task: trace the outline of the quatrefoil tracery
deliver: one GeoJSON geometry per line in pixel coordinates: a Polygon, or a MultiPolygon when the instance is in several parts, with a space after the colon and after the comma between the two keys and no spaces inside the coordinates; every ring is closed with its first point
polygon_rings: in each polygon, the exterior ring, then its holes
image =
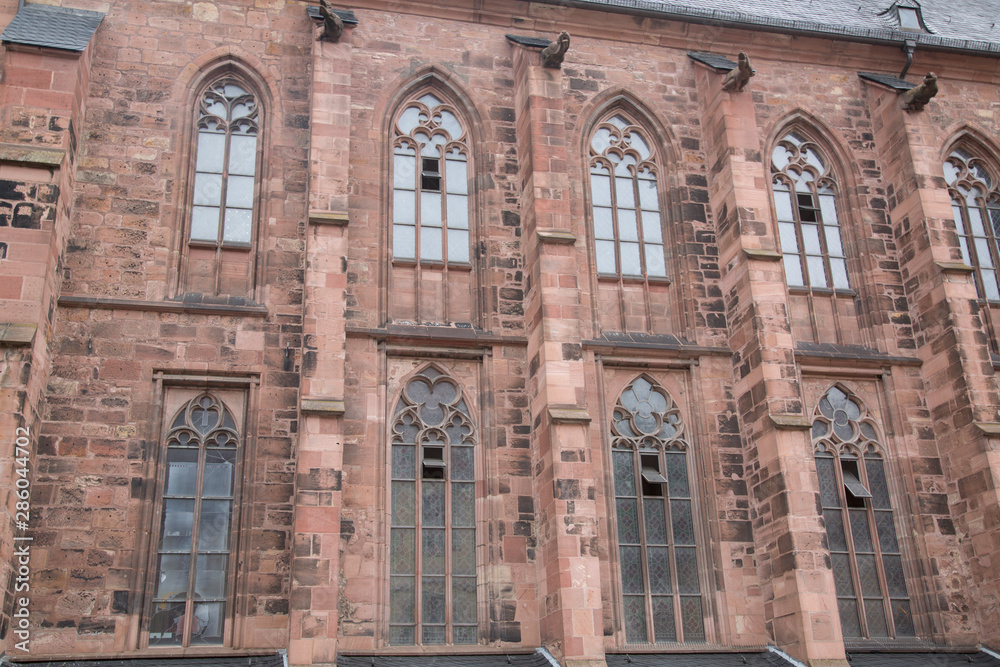
{"type": "Polygon", "coordinates": [[[612,444],[613,448],[671,450],[687,450],[687,444],[684,438],[684,424],[679,410],[667,392],[643,377],[638,377],[621,394],[613,412],[612,429],[612,444]]]}
{"type": "Polygon", "coordinates": [[[821,150],[817,144],[792,131],[781,139],[773,149],[771,162],[772,178],[775,184],[791,181],[790,186],[795,189],[795,182],[815,182],[817,190],[835,190],[835,182],[828,166],[821,156],[821,150]]]}
{"type": "Polygon", "coordinates": [[[835,386],[824,395],[817,406],[812,427],[812,436],[815,451],[819,453],[826,452],[859,456],[874,454],[882,455],[874,418],[869,413],[864,403],[835,386]]]}
{"type": "Polygon", "coordinates": [[[436,443],[463,444],[475,444],[475,429],[466,403],[458,386],[454,381],[429,367],[409,381],[401,393],[392,430],[392,444],[436,443]]]}

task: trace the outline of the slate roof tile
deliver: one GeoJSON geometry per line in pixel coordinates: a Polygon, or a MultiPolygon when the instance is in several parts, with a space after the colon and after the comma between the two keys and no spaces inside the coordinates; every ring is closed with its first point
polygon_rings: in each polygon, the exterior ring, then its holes
{"type": "Polygon", "coordinates": [[[104,17],[103,13],[37,4],[26,4],[19,8],[15,16],[0,35],[0,41],[4,42],[82,52],[87,46],[104,17]]]}

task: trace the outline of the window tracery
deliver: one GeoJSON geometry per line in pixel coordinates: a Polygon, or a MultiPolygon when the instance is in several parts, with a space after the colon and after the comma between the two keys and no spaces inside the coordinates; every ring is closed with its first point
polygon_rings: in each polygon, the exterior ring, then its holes
{"type": "Polygon", "coordinates": [[[830,389],[819,402],[811,427],[823,514],[831,557],[843,635],[848,639],[899,637],[913,637],[915,631],[892,510],[882,448],[878,441],[877,424],[862,402],[835,386],[830,389]]]}
{"type": "Polygon", "coordinates": [[[850,289],[846,261],[837,209],[837,184],[819,146],[799,132],[793,131],[782,137],[772,151],[771,159],[772,191],[787,284],[791,287],[850,289]]]}
{"type": "Polygon", "coordinates": [[[645,139],[643,130],[619,112],[597,126],[590,145],[591,200],[597,274],[657,278],[667,278],[661,213],[657,179],[657,159],[652,144],[645,139]]]}
{"type": "Polygon", "coordinates": [[[476,644],[478,640],[478,613],[476,583],[475,449],[478,436],[468,406],[456,382],[430,366],[407,382],[397,403],[391,429],[391,499],[389,644],[396,645],[476,644]]]}
{"type": "Polygon", "coordinates": [[[958,147],[951,152],[943,164],[944,175],[952,198],[952,207],[963,260],[975,269],[975,278],[979,297],[991,301],[1000,301],[1000,283],[998,283],[997,268],[1000,257],[998,253],[998,239],[1000,235],[1000,195],[997,188],[997,180],[992,174],[985,161],[963,147],[958,147]]]}
{"type": "Polygon", "coordinates": [[[685,426],[678,408],[666,391],[641,375],[622,392],[613,411],[611,437],[619,556],[623,602],[622,611],[626,643],[705,642],[705,623],[700,586],[692,487],[689,478],[685,426]]]}
{"type": "Polygon", "coordinates": [[[171,422],[166,438],[166,470],[162,489],[156,571],[149,631],[149,645],[222,645],[230,595],[230,560],[237,462],[241,436],[233,415],[218,398],[209,393],[203,393],[187,402],[171,422]]]}

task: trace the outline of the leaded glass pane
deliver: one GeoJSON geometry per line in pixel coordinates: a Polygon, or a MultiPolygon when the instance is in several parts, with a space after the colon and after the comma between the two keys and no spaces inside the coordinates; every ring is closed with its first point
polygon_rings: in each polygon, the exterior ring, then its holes
{"type": "Polygon", "coordinates": [[[675,549],[677,576],[679,592],[683,594],[696,594],[700,593],[700,586],[696,553],[695,549],[687,547],[683,548],[679,547],[675,549]]]}
{"type": "Polygon", "coordinates": [[[885,476],[882,461],[877,459],[866,458],[865,464],[868,480],[868,486],[869,490],[872,495],[872,501],[874,509],[890,509],[890,505],[887,482],[885,476]]]}
{"type": "Polygon", "coordinates": [[[647,551],[650,585],[650,592],[655,595],[658,594],[670,594],[672,591],[669,547],[648,547],[647,551]]]}
{"type": "Polygon", "coordinates": [[[630,643],[644,643],[648,641],[645,600],[645,596],[624,596],[624,615],[626,635],[626,641],[630,643]]]}
{"type": "Polygon", "coordinates": [[[617,496],[635,496],[635,482],[633,453],[630,451],[614,451],[612,454],[614,465],[615,492],[617,496]]]}
{"type": "MultiPolygon", "coordinates": [[[[442,624],[446,622],[445,592],[445,576],[421,576],[422,610],[422,619],[425,624],[442,624]]],[[[427,642],[426,633],[423,641],[427,642]]]]}
{"type": "Polygon", "coordinates": [[[673,524],[673,534],[675,544],[684,545],[693,545],[695,541],[691,501],[687,500],[671,500],[670,505],[673,524]]]}
{"type": "Polygon", "coordinates": [[[833,287],[839,289],[850,289],[850,287],[845,260],[835,257],[830,259],[833,282],[833,287]]]}
{"type": "Polygon", "coordinates": [[[806,258],[809,274],[810,285],[817,287],[828,287],[823,257],[821,256],[807,256],[806,258]]]}
{"type": "Polygon", "coordinates": [[[167,455],[167,466],[165,495],[194,497],[196,493],[198,469],[198,450],[169,447],[167,455]]]}
{"type": "Polygon", "coordinates": [[[848,551],[846,535],[844,531],[843,520],[841,510],[837,509],[823,511],[830,551],[848,551]]]}
{"type": "Polygon", "coordinates": [[[643,239],[647,244],[654,243],[658,244],[662,243],[662,232],[660,215],[658,211],[642,211],[642,219],[643,239]]]}
{"type": "Polygon", "coordinates": [[[159,559],[159,574],[156,588],[155,597],[162,599],[167,598],[174,600],[179,599],[186,599],[188,586],[191,556],[187,553],[182,554],[160,554],[159,559]]]}
{"type": "Polygon", "coordinates": [[[254,178],[245,176],[230,176],[227,183],[226,203],[227,207],[252,208],[253,204],[254,186],[254,178]]]}
{"type": "Polygon", "coordinates": [[[475,478],[474,461],[474,450],[470,447],[459,447],[453,446],[451,450],[451,477],[452,481],[473,481],[475,478]]]}
{"type": "Polygon", "coordinates": [[[202,500],[199,526],[198,551],[223,551],[228,550],[230,532],[231,500],[202,500]]]}
{"type": "Polygon", "coordinates": [[[402,224],[414,225],[416,221],[416,196],[414,192],[409,190],[394,190],[393,215],[393,223],[402,224]]]}
{"type": "Polygon", "coordinates": [[[787,284],[791,286],[805,286],[804,282],[800,256],[796,254],[783,254],[783,264],[785,272],[787,284]]]}
{"type": "Polygon", "coordinates": [[[394,225],[393,230],[393,257],[400,259],[411,259],[415,258],[416,247],[415,242],[415,228],[411,226],[394,225]]]}
{"type": "Polygon", "coordinates": [[[910,605],[908,600],[892,600],[891,605],[897,637],[911,637],[915,636],[915,632],[910,605]]]}
{"type": "Polygon", "coordinates": [[[425,575],[445,575],[445,529],[433,529],[425,527],[421,532],[422,536],[422,573],[425,575]]]}
{"type": "Polygon", "coordinates": [[[165,499],[164,504],[163,516],[161,526],[161,538],[160,551],[189,552],[191,547],[192,528],[194,524],[194,516],[195,500],[165,499]]]}
{"type": "Polygon", "coordinates": [[[461,229],[466,231],[469,227],[469,222],[468,197],[464,195],[449,194],[447,197],[447,206],[448,224],[449,230],[456,230],[461,229]]]}
{"type": "Polygon", "coordinates": [[[892,513],[887,511],[880,511],[875,513],[876,533],[877,531],[880,547],[883,553],[899,553],[892,513]]]}
{"type": "Polygon", "coordinates": [[[876,568],[875,555],[857,554],[856,559],[860,581],[862,595],[866,597],[880,597],[882,593],[876,568]]]}
{"type": "Polygon", "coordinates": [[[415,642],[415,631],[413,626],[390,626],[390,636],[389,641],[390,645],[413,645],[415,642]]]}
{"type": "Polygon", "coordinates": [[[857,601],[853,599],[846,599],[840,598],[838,602],[841,622],[842,632],[845,638],[861,638],[861,628],[858,613],[858,608],[857,601]]]}
{"type": "Polygon", "coordinates": [[[619,230],[619,239],[623,241],[639,241],[636,212],[632,210],[618,210],[619,230]]]}
{"type": "Polygon", "coordinates": [[[449,229],[447,233],[448,243],[448,259],[451,262],[464,263],[469,263],[469,232],[462,230],[457,230],[449,229]]]}
{"type": "Polygon", "coordinates": [[[620,214],[623,209],[635,209],[636,207],[634,188],[634,180],[630,178],[615,177],[615,192],[617,206],[620,214]]]}
{"type": "Polygon", "coordinates": [[[411,575],[415,573],[415,530],[411,528],[391,528],[390,574],[406,574],[411,575]]]}
{"type": "Polygon", "coordinates": [[[883,554],[883,566],[885,573],[886,582],[889,596],[895,598],[906,598],[907,594],[901,556],[883,554]]]}
{"type": "Polygon", "coordinates": [[[666,277],[666,271],[663,246],[658,244],[645,244],[646,272],[648,276],[655,277],[666,277]]]}
{"type": "Polygon", "coordinates": [[[397,148],[394,157],[393,173],[394,175],[393,185],[395,189],[410,190],[415,190],[415,157],[410,151],[410,154],[400,154],[401,149],[397,148]]]}
{"type": "Polygon", "coordinates": [[[851,573],[850,556],[847,554],[841,554],[835,553],[831,555],[833,572],[835,583],[836,592],[839,597],[847,597],[854,596],[855,592],[851,573]]]}
{"type": "Polygon", "coordinates": [[[443,482],[432,482],[425,480],[421,483],[422,497],[422,518],[424,527],[445,527],[445,486],[443,482]]]}
{"type": "MultiPolygon", "coordinates": [[[[401,446],[397,445],[392,448],[393,467],[392,474],[394,478],[401,479],[415,479],[415,472],[416,468],[415,459],[415,447],[411,446],[401,446]]],[[[416,430],[414,427],[412,435],[415,439],[416,430]]]]}
{"type": "Polygon", "coordinates": [[[476,580],[471,577],[454,577],[452,585],[453,602],[452,619],[456,623],[475,623],[477,619],[476,586],[476,580]]]}
{"type": "Polygon", "coordinates": [[[478,643],[478,626],[454,626],[453,631],[454,643],[462,645],[478,643]]]}
{"type": "Polygon", "coordinates": [[[844,257],[844,252],[841,240],[840,228],[829,225],[824,225],[824,234],[829,254],[833,257],[844,257]]]}
{"type": "Polygon", "coordinates": [[[595,239],[604,240],[614,240],[613,215],[612,209],[601,207],[594,207],[593,212],[595,239]]]}
{"type": "Polygon", "coordinates": [[[660,207],[658,198],[657,185],[654,177],[650,174],[648,178],[639,178],[638,185],[640,206],[643,210],[657,212],[656,217],[659,222],[659,217],[658,212],[660,207]]]}
{"type": "Polygon", "coordinates": [[[684,453],[676,452],[669,452],[665,454],[668,482],[670,497],[675,498],[679,498],[690,497],[690,492],[687,473],[686,456],[684,453]]]}
{"type": "Polygon", "coordinates": [[[255,176],[255,171],[257,148],[257,140],[256,136],[239,135],[231,135],[229,163],[229,171],[230,175],[238,175],[255,176]]]}
{"type": "Polygon", "coordinates": [[[621,546],[620,551],[623,590],[626,595],[633,594],[644,594],[644,583],[643,579],[641,551],[640,547],[632,546],[621,546]]]}
{"type": "Polygon", "coordinates": [[[475,541],[475,531],[472,529],[457,529],[452,531],[452,573],[456,575],[474,575],[476,566],[475,541]]]}
{"type": "Polygon", "coordinates": [[[600,167],[596,167],[593,169],[600,169],[603,173],[591,173],[592,202],[594,207],[611,207],[612,205],[610,190],[610,178],[607,174],[607,170],[600,167]]]}
{"type": "Polygon", "coordinates": [[[422,260],[443,261],[442,229],[435,227],[420,226],[420,256],[422,260]]]}
{"type": "Polygon", "coordinates": [[[802,238],[805,251],[810,254],[822,254],[822,248],[820,243],[819,230],[818,226],[813,224],[802,224],[801,227],[802,238]]]}
{"type": "Polygon", "coordinates": [[[851,526],[851,530],[855,548],[859,552],[870,552],[874,551],[870,535],[867,511],[864,509],[851,509],[849,513],[851,526]]]}
{"type": "MultiPolygon", "coordinates": [[[[426,645],[437,645],[444,644],[446,640],[446,627],[442,625],[431,626],[433,625],[424,625],[422,629],[422,643],[426,645]]],[[[427,604],[425,599],[425,606],[427,604]]]]}
{"type": "Polygon", "coordinates": [[[473,527],[475,524],[475,507],[474,496],[475,486],[471,483],[452,483],[452,525],[455,527],[473,527]]]}
{"type": "Polygon", "coordinates": [[[633,275],[637,276],[642,275],[642,271],[640,261],[640,252],[638,243],[628,243],[620,242],[621,262],[621,273],[628,275],[633,275]]]}
{"type": "Polygon", "coordinates": [[[192,209],[191,240],[198,241],[214,241],[218,240],[219,209],[212,207],[194,206],[192,209]]]}
{"type": "Polygon", "coordinates": [[[390,623],[413,623],[415,606],[414,577],[390,577],[390,623]]]}
{"type": "Polygon", "coordinates": [[[880,597],[879,599],[868,599],[864,600],[864,605],[867,619],[869,636],[874,637],[887,637],[888,633],[885,619],[883,602],[880,597]]]}
{"type": "Polygon", "coordinates": [[[222,175],[211,173],[198,173],[195,177],[195,186],[194,191],[193,204],[197,206],[211,206],[213,207],[221,205],[222,181],[222,175]]]}
{"type": "Polygon", "coordinates": [[[676,630],[674,614],[674,600],[673,596],[653,596],[652,601],[655,641],[660,642],[676,642],[676,630]]]}
{"type": "Polygon", "coordinates": [[[445,159],[447,191],[449,193],[464,195],[468,193],[467,162],[463,160],[449,159],[445,159]]]}
{"type": "Polygon", "coordinates": [[[595,242],[596,250],[597,269],[599,273],[608,274],[616,273],[615,244],[613,241],[601,241],[599,240],[595,242]]]}
{"type": "Polygon", "coordinates": [[[228,554],[214,554],[212,555],[201,555],[197,556],[195,590],[203,598],[225,599],[226,595],[226,585],[228,565],[228,554]]]}
{"type": "Polygon", "coordinates": [[[248,243],[251,241],[252,217],[252,211],[243,209],[226,209],[225,218],[223,240],[227,242],[236,243],[248,243]]]}
{"type": "MultiPolygon", "coordinates": [[[[782,186],[774,185],[774,197],[777,220],[782,221],[794,222],[790,192],[782,186]]],[[[787,252],[798,250],[797,244],[794,240],[794,227],[792,234],[789,238],[791,245],[785,245],[786,236],[782,233],[782,248],[787,252]]]]}
{"type": "Polygon", "coordinates": [[[791,222],[778,222],[781,249],[787,254],[799,252],[799,247],[795,224],[791,222]]]}
{"type": "Polygon", "coordinates": [[[664,545],[668,543],[667,534],[665,512],[664,504],[661,500],[649,499],[644,502],[643,507],[646,531],[646,544],[655,545],[659,544],[664,545]]]}
{"type": "Polygon", "coordinates": [[[705,640],[705,635],[702,603],[700,597],[693,597],[683,596],[681,599],[681,610],[683,631],[686,642],[697,642],[705,640]]]}
{"type": "Polygon", "coordinates": [[[442,196],[434,192],[422,192],[419,198],[420,204],[420,221],[422,231],[426,232],[428,227],[441,227],[442,223],[442,196]]]}
{"type": "Polygon", "coordinates": [[[639,544],[639,535],[638,518],[635,499],[616,499],[619,541],[624,544],[639,544]]]}
{"type": "Polygon", "coordinates": [[[216,132],[200,131],[198,135],[198,145],[196,163],[196,172],[206,172],[221,173],[223,169],[225,145],[225,134],[216,132]]]}

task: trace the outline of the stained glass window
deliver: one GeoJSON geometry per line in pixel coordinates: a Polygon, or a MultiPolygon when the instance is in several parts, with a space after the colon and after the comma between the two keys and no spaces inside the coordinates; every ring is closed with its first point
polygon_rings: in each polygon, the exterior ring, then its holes
{"type": "Polygon", "coordinates": [[[642,375],[633,381],[622,393],[614,409],[611,428],[619,561],[620,565],[626,643],[683,642],[702,642],[706,639],[700,581],[691,483],[689,478],[684,425],[679,410],[667,392],[642,375]]]}
{"type": "Polygon", "coordinates": [[[456,110],[432,93],[426,93],[405,105],[395,122],[393,144],[392,250],[394,259],[466,264],[470,263],[470,226],[469,155],[465,130],[456,110]]]}
{"type": "Polygon", "coordinates": [[[997,182],[982,160],[963,148],[954,149],[944,163],[944,173],[951,195],[954,218],[963,260],[976,269],[975,273],[977,288],[980,298],[992,301],[1000,301],[1000,288],[998,284],[997,268],[1000,257],[998,253],[998,240],[1000,236],[1000,195],[997,190],[997,182]]]}
{"type": "Polygon", "coordinates": [[[476,644],[479,640],[476,565],[475,481],[475,451],[476,435],[469,408],[456,382],[432,368],[427,368],[407,382],[397,403],[391,436],[391,499],[389,644],[396,645],[476,644]]]}
{"type": "Polygon", "coordinates": [[[255,189],[257,177],[260,125],[257,96],[243,83],[227,75],[206,88],[199,99],[194,183],[191,206],[190,239],[193,243],[249,246],[253,236],[255,189]]]}
{"type": "Polygon", "coordinates": [[[849,289],[850,285],[837,210],[837,188],[827,163],[819,147],[797,132],[790,132],[779,141],[771,154],[772,191],[787,285],[803,287],[849,289]]]}
{"type": "Polygon", "coordinates": [[[915,632],[890,500],[885,467],[880,446],[877,441],[875,421],[861,402],[838,387],[832,387],[819,402],[812,429],[821,502],[831,557],[843,635],[847,639],[901,637],[913,637],[915,632]]]}
{"type": "Polygon", "coordinates": [[[621,114],[616,114],[598,126],[591,140],[590,184],[596,265],[599,274],[638,277],[667,278],[661,212],[657,178],[658,168],[652,142],[648,141],[645,132],[621,114]]]}
{"type": "Polygon", "coordinates": [[[157,569],[149,628],[149,645],[222,645],[224,637],[224,625],[230,592],[229,576],[236,466],[241,437],[232,414],[218,398],[206,393],[191,400],[178,412],[170,424],[166,439],[166,457],[157,546],[157,569]]]}

